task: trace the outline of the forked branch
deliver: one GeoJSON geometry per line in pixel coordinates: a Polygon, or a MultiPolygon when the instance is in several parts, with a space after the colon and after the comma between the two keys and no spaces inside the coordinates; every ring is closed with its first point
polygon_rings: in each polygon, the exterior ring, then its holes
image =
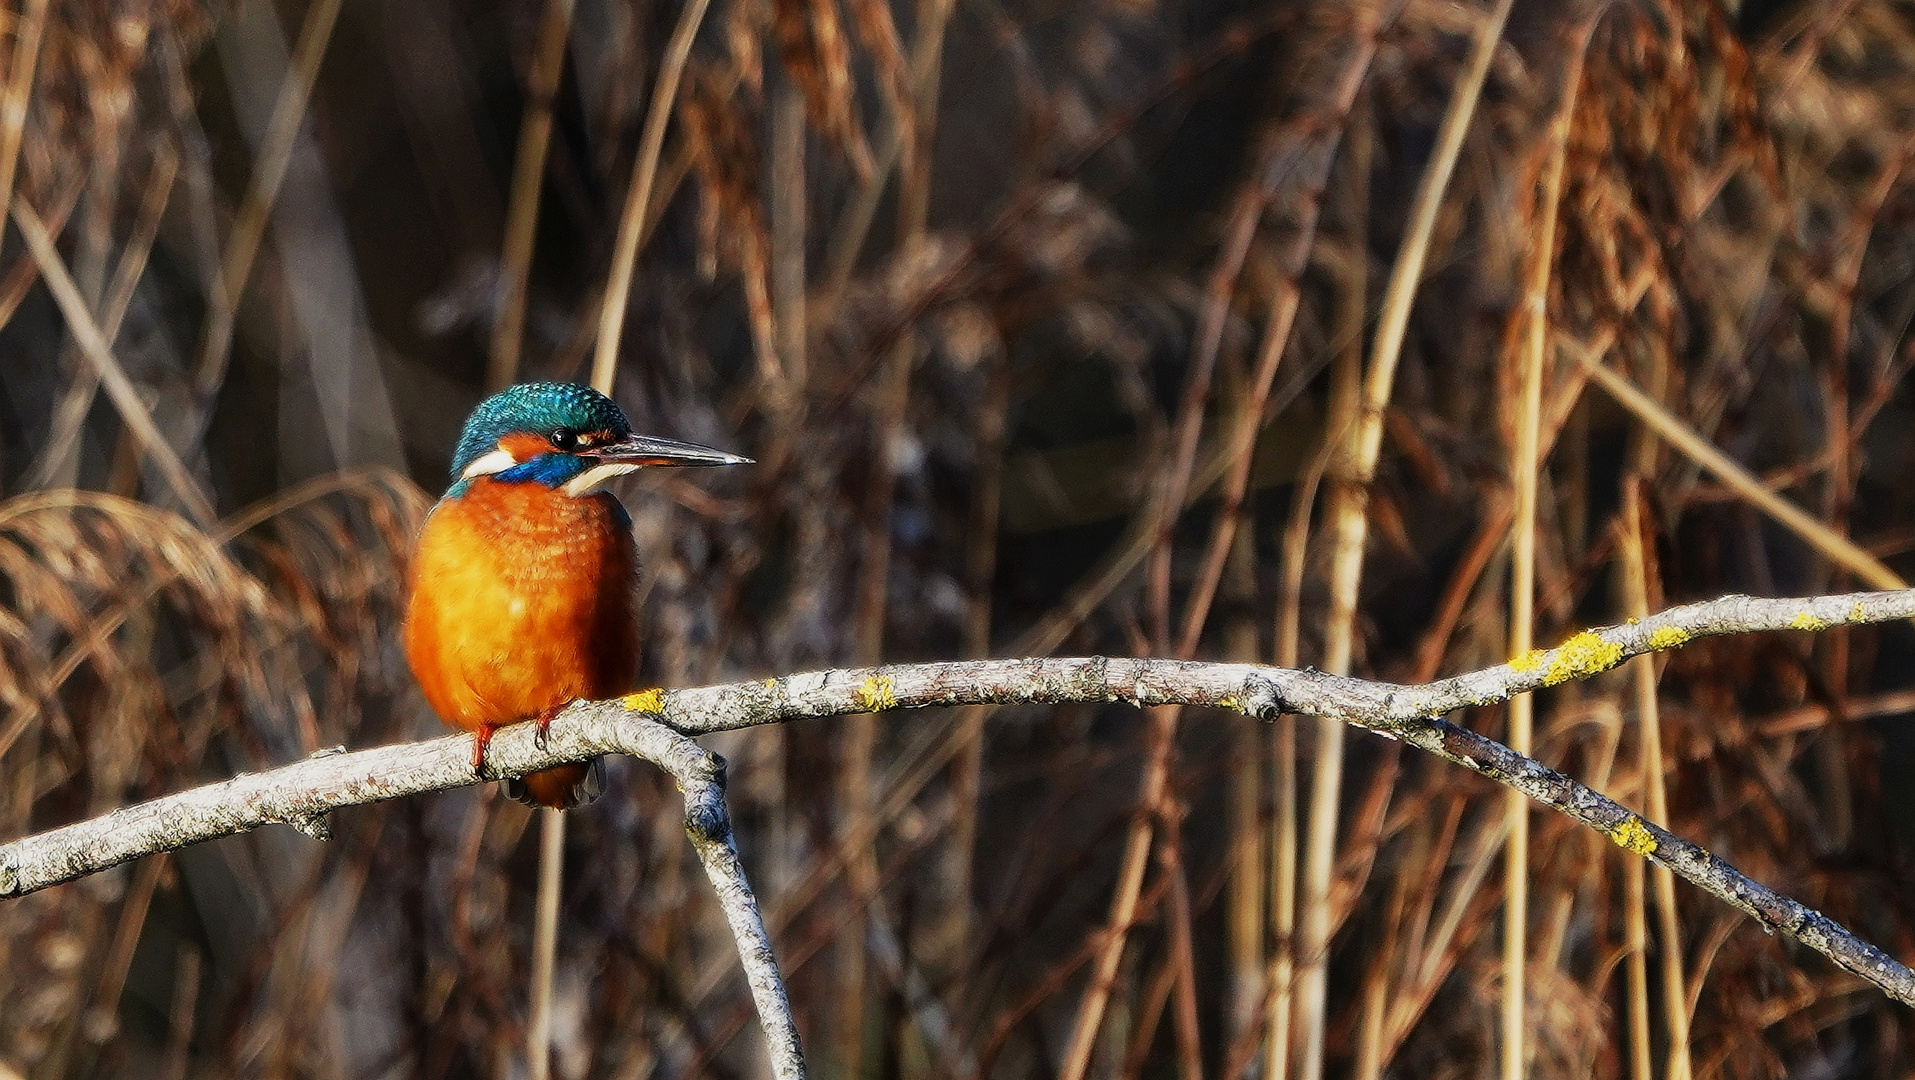
{"type": "MultiPolygon", "coordinates": [[[[1508,663],[1423,685],[1408,686],[1258,665],[1092,657],[945,662],[834,670],[575,704],[557,716],[542,747],[527,724],[500,730],[488,751],[489,776],[516,775],[611,752],[653,761],[672,775],[686,795],[686,823],[739,942],[781,1080],[797,1080],[803,1069],[785,995],[758,910],[739,867],[723,799],[723,762],[691,741],[689,736],[807,718],[930,706],[1107,701],[1225,708],[1269,721],[1284,712],[1331,718],[1395,738],[1478,772],[1602,832],[1625,849],[1655,861],[1763,923],[1807,945],[1906,1004],[1915,1005],[1915,972],[1827,917],[1743,875],[1727,862],[1575,781],[1484,736],[1441,719],[1446,713],[1604,672],[1632,656],[1674,648],[1699,637],[1766,631],[1806,631],[1915,618],[1915,589],[1798,599],[1731,597],[1672,609],[1631,623],[1579,633],[1554,649],[1533,651],[1508,663]]],[[[338,808],[472,784],[470,738],[462,735],[354,752],[335,750],[264,773],[243,775],[0,845],[0,898],[35,891],[137,858],[279,822],[323,837],[325,816],[338,808]]]]}

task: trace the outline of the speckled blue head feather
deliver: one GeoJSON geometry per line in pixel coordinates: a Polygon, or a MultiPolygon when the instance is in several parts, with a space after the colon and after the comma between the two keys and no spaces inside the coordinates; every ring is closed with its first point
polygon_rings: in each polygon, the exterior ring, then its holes
{"type": "Polygon", "coordinates": [[[620,439],[631,434],[631,427],[621,409],[609,398],[588,386],[562,383],[530,383],[511,386],[483,401],[467,421],[452,462],[451,475],[456,482],[473,462],[496,449],[501,439],[516,432],[548,436],[562,427],[577,432],[605,431],[620,439]]]}
{"type": "Polygon", "coordinates": [[[481,477],[500,483],[538,483],[573,496],[585,495],[607,479],[647,466],[710,466],[748,463],[749,459],[697,444],[633,433],[622,411],[605,396],[586,386],[556,383],[514,385],[483,402],[468,421],[453,459],[453,485],[446,497],[462,498],[481,477]],[[532,435],[545,443],[542,451],[520,445],[508,450],[501,442],[512,436],[532,435]]]}

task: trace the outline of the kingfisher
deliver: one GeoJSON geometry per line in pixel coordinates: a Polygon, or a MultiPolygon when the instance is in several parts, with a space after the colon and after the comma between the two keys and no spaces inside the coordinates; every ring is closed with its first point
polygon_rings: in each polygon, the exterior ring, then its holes
{"type": "MultiPolygon", "coordinates": [[[[403,638],[409,664],[428,701],[445,723],[474,734],[473,769],[482,776],[485,751],[495,728],[527,719],[537,721],[541,736],[558,711],[574,700],[604,698],[636,691],[638,655],[637,561],[629,516],[615,496],[597,487],[611,478],[648,466],[710,466],[748,464],[749,459],[697,444],[634,433],[617,404],[590,387],[558,383],[517,384],[483,401],[468,419],[454,454],[450,487],[425,518],[412,565],[403,638]]],[[[567,809],[597,797],[601,785],[596,761],[554,767],[504,782],[507,794],[530,805],[567,809]]]]}

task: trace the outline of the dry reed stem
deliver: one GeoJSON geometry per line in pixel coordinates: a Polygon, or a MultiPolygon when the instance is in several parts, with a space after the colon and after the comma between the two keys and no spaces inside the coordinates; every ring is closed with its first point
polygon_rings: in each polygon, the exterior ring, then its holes
{"type": "Polygon", "coordinates": [[[770,205],[770,290],[776,345],[781,359],[792,371],[803,371],[808,351],[806,264],[808,221],[807,127],[802,94],[788,79],[778,83],[773,92],[771,120],[770,190],[766,197],[770,205]]]}
{"type": "MultiPolygon", "coordinates": [[[[1059,1080],[1081,1080],[1087,1070],[1099,1028],[1117,977],[1119,961],[1135,918],[1138,899],[1155,831],[1144,813],[1139,813],[1129,828],[1099,949],[1088,984],[1080,1001],[1059,1073],[1059,1080]]],[[[1137,802],[1140,808],[1155,807],[1163,797],[1169,780],[1170,760],[1174,749],[1178,712],[1174,704],[1151,709],[1147,728],[1144,767],[1137,802]]]]}
{"type": "MultiPolygon", "coordinates": [[[[998,562],[998,542],[1011,385],[1008,361],[1000,357],[994,364],[977,418],[978,474],[973,486],[966,547],[965,585],[969,591],[963,639],[964,654],[970,658],[987,658],[991,653],[992,585],[998,562]]],[[[957,742],[949,782],[955,817],[946,856],[945,889],[950,904],[944,944],[953,958],[969,955],[972,933],[972,866],[976,856],[979,800],[982,785],[984,723],[989,713],[984,707],[962,710],[954,726],[957,742]]]]}
{"type": "Polygon", "coordinates": [[[254,160],[252,175],[245,196],[233,220],[220,260],[220,279],[225,289],[210,296],[199,356],[193,371],[192,384],[200,408],[204,410],[223,378],[239,308],[271,213],[291,161],[316,79],[342,5],[342,0],[316,0],[309,6],[289,64],[288,71],[254,160]]]}
{"type": "MultiPolygon", "coordinates": [[[[141,280],[177,175],[179,158],[170,146],[163,146],[156,154],[151,177],[134,226],[115,269],[103,309],[102,335],[110,345],[116,342],[123,320],[141,280]]],[[[98,380],[90,366],[78,372],[56,409],[48,437],[37,464],[29,470],[28,487],[47,487],[66,472],[67,463],[72,461],[83,422],[96,395],[98,380]]]]}
{"type": "MultiPolygon", "coordinates": [[[[556,99],[564,66],[575,0],[545,0],[525,86],[527,102],[522,114],[500,256],[485,386],[490,393],[517,381],[528,298],[528,277],[534,249],[556,99]]],[[[534,1063],[532,1080],[544,1080],[545,1067],[534,1063]]],[[[535,1012],[532,1026],[537,1027],[541,1017],[535,1012]]]]}
{"type": "MultiPolygon", "coordinates": [[[[1055,649],[1114,590],[1150,550],[1149,515],[1133,518],[1128,542],[1120,541],[1119,550],[1090,572],[1057,611],[1040,620],[1005,651],[1017,654],[1043,654],[1055,649]]],[[[926,739],[921,750],[908,750],[898,759],[912,764],[898,771],[901,779],[890,787],[872,825],[849,836],[851,846],[868,843],[881,822],[889,819],[911,802],[939,768],[954,758],[967,744],[977,748],[983,720],[993,711],[989,705],[967,710],[968,720],[926,739]]],[[[777,928],[841,872],[851,851],[839,844],[831,857],[819,863],[807,880],[773,909],[772,924],[777,928]],[[791,902],[802,896],[803,903],[791,902]]],[[[1219,450],[1206,458],[1193,491],[1198,492],[1224,468],[1224,454],[1219,450]]]]}
{"type": "Polygon", "coordinates": [[[1295,959],[1294,945],[1298,838],[1296,724],[1294,716],[1279,716],[1273,736],[1273,798],[1276,804],[1271,831],[1271,930],[1274,948],[1267,999],[1263,1064],[1265,1076],[1282,1080],[1288,1076],[1295,959]]]}
{"type": "MultiPolygon", "coordinates": [[[[1269,132],[1252,182],[1241,188],[1209,286],[1172,439],[1172,456],[1153,494],[1154,528],[1139,536],[1153,554],[1146,580],[1153,625],[1160,644],[1171,645],[1170,592],[1171,529],[1192,493],[1204,413],[1231,296],[1264,209],[1278,193],[1265,186],[1289,178],[1279,163],[1302,158],[1297,196],[1300,221],[1271,290],[1269,317],[1251,390],[1215,456],[1227,464],[1221,511],[1172,651],[1185,659],[1195,653],[1238,522],[1270,390],[1290,333],[1300,294],[1298,283],[1314,241],[1321,199],[1344,127],[1334,124],[1295,132],[1278,127],[1269,132]]],[[[1080,1080],[1106,1000],[1098,991],[1114,973],[1125,936],[1111,932],[1090,990],[1082,1001],[1065,1057],[1063,1080],[1080,1080]]],[[[1141,865],[1150,848],[1152,821],[1141,813],[1133,818],[1108,926],[1127,922],[1143,879],[1141,865]]],[[[1348,116],[1375,49],[1375,27],[1359,26],[1353,50],[1328,96],[1334,117],[1348,116]]],[[[1161,738],[1153,731],[1152,749],[1167,755],[1174,751],[1177,714],[1169,709],[1161,738]]],[[[1145,795],[1161,766],[1154,757],[1146,764],[1145,795]]]]}
{"type": "Polygon", "coordinates": [[[118,1030],[118,1007],[138,942],[145,926],[153,894],[171,861],[167,852],[143,862],[122,905],[120,919],[100,978],[82,1022],[82,1029],[88,1041],[97,1044],[107,1042],[118,1030]]]}
{"type": "Polygon", "coordinates": [[[530,980],[530,1014],[526,1028],[526,1051],[531,1080],[545,1080],[550,1076],[552,1047],[552,1000],[564,858],[566,824],[563,811],[541,806],[537,814],[540,824],[538,873],[530,980]]]}
{"type": "Polygon", "coordinates": [[[7,79],[3,98],[0,102],[0,201],[0,205],[12,205],[18,163],[50,0],[25,0],[14,23],[14,46],[8,56],[7,79]]]}
{"type": "MultiPolygon", "coordinates": [[[[552,1046],[551,1026],[559,916],[562,891],[566,821],[563,811],[543,806],[536,811],[540,821],[540,851],[533,933],[533,952],[530,979],[530,1014],[526,1028],[526,1052],[531,1080],[545,1080],[550,1075],[552,1046]]],[[[541,38],[539,64],[551,64],[549,85],[542,103],[546,132],[537,137],[542,144],[548,135],[551,118],[550,94],[556,91],[557,73],[562,64],[565,33],[559,31],[557,52],[546,56],[546,38],[541,38]]],[[[594,389],[611,397],[616,367],[594,373],[594,389]]],[[[552,32],[552,8],[563,2],[567,8],[564,19],[569,26],[570,0],[553,0],[541,29],[542,35],[552,32]]],[[[530,82],[535,88],[547,81],[537,68],[530,82]]],[[[493,359],[496,363],[500,357],[499,340],[495,337],[493,359]]],[[[536,213],[537,178],[530,199],[536,213]]],[[[521,292],[519,319],[522,323],[524,297],[521,292]]],[[[538,148],[542,176],[544,147],[538,148]]],[[[528,224],[526,242],[529,259],[530,231],[528,224]]],[[[522,163],[528,144],[521,142],[522,163]]],[[[516,366],[516,343],[510,359],[516,366]]],[[[514,210],[520,193],[515,185],[514,210]]],[[[512,241],[511,228],[508,224],[508,248],[512,241]]],[[[515,340],[520,330],[513,328],[515,340]]]]}
{"type": "Polygon", "coordinates": [[[666,130],[692,45],[710,0],[687,0],[665,51],[648,106],[645,123],[617,231],[609,277],[600,311],[598,335],[592,370],[592,384],[610,384],[615,367],[637,256],[666,130]]]}
{"type": "Polygon", "coordinates": [[[1869,584],[1888,589],[1905,587],[1902,579],[1880,561],[1853,542],[1763,486],[1762,482],[1687,426],[1625,378],[1585,352],[1577,356],[1586,372],[1616,401],[1697,466],[1703,468],[1748,502],[1796,535],[1815,550],[1869,584]]]}
{"type": "MultiPolygon", "coordinates": [[[[1283,540],[1274,655],[1280,667],[1298,664],[1302,590],[1313,510],[1319,485],[1335,463],[1355,424],[1362,379],[1361,328],[1367,306],[1367,260],[1355,259],[1348,264],[1339,309],[1345,344],[1335,359],[1321,450],[1296,487],[1283,540]]],[[[1272,827],[1272,923],[1276,944],[1264,1068],[1269,1080],[1289,1080],[1294,1038],[1299,821],[1296,720],[1287,715],[1278,719],[1273,752],[1277,804],[1272,827]]],[[[1374,130],[1367,113],[1358,118],[1350,169],[1368,175],[1374,130]]],[[[1363,215],[1352,214],[1353,227],[1364,237],[1363,215]]],[[[1351,186],[1362,191],[1367,202],[1367,179],[1351,186]]]]}
{"type": "MultiPolygon", "coordinates": [[[[1228,876],[1225,920],[1229,977],[1224,1045],[1234,1047],[1254,1036],[1262,1021],[1264,958],[1263,925],[1270,912],[1262,893],[1268,874],[1263,856],[1262,777],[1268,758],[1262,747],[1263,733],[1251,727],[1233,733],[1228,754],[1231,760],[1227,778],[1227,843],[1224,868],[1228,876]]],[[[1224,630],[1223,659],[1251,663],[1262,658],[1253,612],[1256,592],[1254,528],[1241,528],[1233,542],[1224,595],[1231,608],[1224,630]]],[[[1242,1073],[1240,1068],[1219,1074],[1233,1080],[1242,1073]]],[[[1251,1060],[1247,1052],[1241,1060],[1245,1068],[1251,1060]]]]}
{"type": "MultiPolygon", "coordinates": [[[[1525,334],[1520,361],[1520,398],[1516,404],[1517,430],[1512,452],[1513,499],[1509,655],[1523,655],[1533,647],[1536,570],[1537,490],[1542,463],[1541,428],[1544,374],[1548,361],[1548,294],[1554,263],[1554,244],[1569,130],[1581,79],[1580,49],[1575,49],[1565,79],[1564,100],[1546,135],[1546,161],[1541,179],[1541,208],[1533,234],[1535,243],[1524,300],[1525,334]]],[[[1504,1080],[1521,1080],[1527,1069],[1525,1012],[1528,902],[1529,808],[1526,800],[1512,792],[1505,799],[1506,837],[1503,954],[1501,1073],[1504,1080]]],[[[1534,698],[1525,696],[1510,701],[1508,713],[1510,747],[1523,755],[1532,754],[1534,698]]]]}
{"type": "MultiPolygon", "coordinates": [[[[873,400],[872,435],[862,527],[862,555],[852,612],[855,655],[860,663],[875,664],[882,658],[891,571],[893,516],[897,478],[893,455],[904,434],[916,348],[915,336],[906,333],[893,343],[878,371],[873,400]]],[[[857,1076],[862,1053],[865,936],[861,919],[853,915],[841,944],[835,1041],[837,1066],[857,1076]]],[[[863,831],[872,806],[869,772],[877,732],[875,716],[861,714],[848,718],[841,741],[840,814],[845,832],[863,831]]],[[[925,155],[913,155],[900,179],[899,249],[912,252],[923,242],[930,173],[925,155]]],[[[868,893],[877,875],[875,852],[869,844],[856,847],[846,867],[853,887],[868,893]]],[[[807,326],[801,305],[791,316],[790,332],[801,340],[807,326]]],[[[800,287],[803,279],[803,245],[801,232],[794,252],[800,287]]],[[[801,354],[784,357],[789,370],[803,371],[801,354]]],[[[801,133],[803,112],[794,107],[790,117],[801,133]]]]}
{"type": "Polygon", "coordinates": [[[1631,1080],[1653,1080],[1652,1052],[1647,967],[1647,936],[1645,923],[1644,864],[1641,860],[1623,859],[1626,968],[1627,975],[1626,1006],[1630,1074],[1631,1080]]]}
{"type": "MultiPolygon", "coordinates": [[[[1224,233],[1222,249],[1209,277],[1204,306],[1196,336],[1196,348],[1186,374],[1171,441],[1171,454],[1156,482],[1161,487],[1152,500],[1159,509],[1146,586],[1152,635],[1161,650],[1173,648],[1170,612],[1171,534],[1189,491],[1196,464],[1214,372],[1231,298],[1270,194],[1259,188],[1254,181],[1242,186],[1224,233]]],[[[1225,461],[1234,461],[1240,450],[1237,439],[1221,449],[1225,461]]],[[[1252,440],[1261,409],[1250,427],[1252,440]]],[[[1263,158],[1275,157],[1274,146],[1263,158]]],[[[1256,173],[1268,173],[1267,164],[1256,173]]]]}
{"type": "MultiPolygon", "coordinates": [[[[1172,456],[1166,460],[1150,504],[1153,509],[1147,590],[1155,639],[1168,647],[1171,633],[1169,610],[1171,530],[1190,493],[1207,400],[1230,295],[1249,249],[1267,195],[1248,183],[1242,190],[1217,265],[1212,274],[1196,354],[1188,372],[1172,440],[1172,456]]],[[[1110,902],[1105,940],[1074,1021],[1060,1073],[1060,1080],[1083,1080],[1128,936],[1121,928],[1130,926],[1155,832],[1155,816],[1144,809],[1159,805],[1169,776],[1179,717],[1175,706],[1152,711],[1138,812],[1131,819],[1118,876],[1118,887],[1110,902]]],[[[1241,461],[1246,476],[1262,403],[1249,424],[1249,447],[1237,438],[1216,451],[1224,461],[1241,461]]],[[[1212,597],[1204,594],[1192,598],[1186,615],[1199,633],[1212,597]]]]}
{"type": "MultiPolygon", "coordinates": [[[[30,252],[22,252],[16,258],[12,266],[0,283],[0,328],[9,323],[12,317],[38,280],[37,265],[30,252]]],[[[50,234],[57,239],[62,235],[84,189],[83,176],[76,175],[69,178],[56,190],[50,205],[42,217],[50,234]]]]}
{"type": "MultiPolygon", "coordinates": [[[[864,45],[877,75],[877,88],[900,134],[899,143],[906,151],[904,166],[907,171],[916,171],[919,148],[917,103],[921,86],[914,68],[908,67],[888,0],[846,0],[853,26],[864,45]]],[[[949,10],[952,0],[920,0],[917,15],[932,14],[934,19],[942,18],[927,9],[934,6],[949,10]]],[[[863,188],[881,187],[881,172],[875,170],[864,179],[863,188]]],[[[941,30],[927,31],[927,24],[920,21],[920,37],[941,37],[941,30]]]]}
{"type": "MultiPolygon", "coordinates": [[[[1671,1080],[1686,1080],[1691,1075],[1689,1017],[1682,966],[1683,950],[1675,902],[1673,876],[1663,866],[1652,867],[1658,911],[1669,1074],[1671,1080]]],[[[1655,658],[1645,655],[1630,661],[1639,728],[1639,771],[1644,781],[1644,812],[1651,821],[1669,821],[1655,658]]],[[[1631,617],[1639,618],[1648,613],[1651,603],[1642,508],[1641,482],[1625,482],[1623,512],[1619,525],[1625,574],[1625,594],[1631,617]]],[[[1640,933],[1643,924],[1641,872],[1636,873],[1631,892],[1633,906],[1628,915],[1633,933],[1640,933]]],[[[1643,1011],[1641,1056],[1648,1057],[1646,999],[1640,1005],[1632,999],[1632,1026],[1637,1007],[1643,1011]]]]}
{"type": "MultiPolygon", "coordinates": [[[[963,1080],[985,1080],[990,1075],[993,1060],[1009,1037],[1014,1027],[1060,990],[1078,969],[1092,960],[1101,944],[1101,931],[1086,936],[1081,945],[1052,965],[1021,998],[1002,1009],[989,1028],[978,1057],[979,1068],[963,1080]]],[[[1137,912],[1140,919],[1155,911],[1170,885],[1169,878],[1160,876],[1140,899],[1137,912]]],[[[1172,975],[1169,964],[1164,962],[1158,975],[1166,980],[1162,992],[1166,1001],[1168,993],[1167,981],[1172,975]]],[[[1161,1011],[1164,1002],[1159,1000],[1154,1007],[1161,1011]]],[[[1154,986],[1150,992],[1154,997],[1157,991],[1154,986]]]]}
{"type": "Polygon", "coordinates": [[[1157,967],[1139,995],[1142,1003],[1140,1008],[1133,1003],[1132,1010],[1136,1018],[1133,1022],[1129,1046],[1117,1074],[1117,1080],[1137,1080],[1146,1066],[1161,1023],[1161,1017],[1179,973],[1175,955],[1166,955],[1159,960],[1157,967]]]}
{"type": "MultiPolygon", "coordinates": [[[[1304,146],[1295,153],[1306,162],[1299,166],[1298,220],[1270,288],[1266,326],[1248,393],[1244,395],[1220,449],[1229,463],[1223,482],[1222,503],[1186,607],[1175,650],[1178,656],[1194,656],[1237,529],[1241,522],[1257,437],[1265,422],[1272,384],[1289,341],[1301,296],[1301,279],[1314,243],[1324,192],[1344,131],[1340,124],[1324,132],[1301,135],[1304,146]]],[[[1339,116],[1348,116],[1368,68],[1367,62],[1350,63],[1330,97],[1339,116]]],[[[1179,469],[1187,487],[1189,469],[1194,467],[1195,443],[1179,445],[1179,469]]],[[[1166,535],[1159,560],[1167,585],[1169,545],[1166,535]]],[[[1215,336],[1221,337],[1222,313],[1216,314],[1215,336]]],[[[1232,249],[1231,256],[1240,268],[1242,255],[1232,249]]],[[[1216,346],[1213,341],[1206,349],[1214,359],[1216,346]]],[[[1210,310],[1207,306],[1205,329],[1209,329],[1210,310]]]]}
{"type": "Polygon", "coordinates": [[[159,431],[93,318],[42,222],[23,198],[15,197],[11,214],[34,256],[44,280],[55,299],[74,338],[145,456],[152,461],[191,516],[203,527],[211,528],[219,518],[204,493],[159,431]]]}
{"type": "Polygon", "coordinates": [[[169,1035],[159,1074],[162,1080],[185,1080],[190,1060],[190,1046],[196,1017],[201,966],[200,955],[195,947],[183,943],[180,947],[173,987],[172,1008],[168,1019],[169,1035]]]}
{"type": "MultiPolygon", "coordinates": [[[[909,60],[909,77],[912,96],[908,104],[910,115],[902,115],[895,106],[886,113],[888,123],[879,143],[873,181],[859,187],[839,219],[828,246],[817,304],[811,313],[816,325],[827,324],[836,314],[885,191],[885,179],[902,160],[907,171],[922,171],[928,176],[930,142],[935,133],[945,32],[956,0],[918,0],[917,25],[909,60]]],[[[867,0],[852,0],[861,7],[867,0]]]]}
{"type": "MultiPolygon", "coordinates": [[[[1390,398],[1408,317],[1438,213],[1512,2],[1500,0],[1481,25],[1438,132],[1435,148],[1420,177],[1403,240],[1382,299],[1359,411],[1335,495],[1336,540],[1330,577],[1331,602],[1323,656],[1323,669],[1339,675],[1350,671],[1356,610],[1368,524],[1368,490],[1380,451],[1383,415],[1390,398]]],[[[1322,1080],[1329,946],[1331,926],[1330,896],[1342,775],[1343,731],[1324,719],[1319,724],[1302,886],[1296,1026],[1302,1042],[1301,1080],[1322,1080]]]]}

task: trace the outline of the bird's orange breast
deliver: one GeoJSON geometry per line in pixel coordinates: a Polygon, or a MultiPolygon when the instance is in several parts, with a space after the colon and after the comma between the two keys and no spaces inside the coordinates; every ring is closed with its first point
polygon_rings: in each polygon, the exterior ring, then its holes
{"type": "Polygon", "coordinates": [[[427,518],[415,556],[404,636],[408,660],[429,702],[447,724],[470,730],[513,723],[578,698],[601,698],[634,690],[637,666],[635,598],[636,562],[630,531],[612,495],[575,498],[537,483],[508,483],[479,478],[461,496],[444,499],[427,518]]]}

